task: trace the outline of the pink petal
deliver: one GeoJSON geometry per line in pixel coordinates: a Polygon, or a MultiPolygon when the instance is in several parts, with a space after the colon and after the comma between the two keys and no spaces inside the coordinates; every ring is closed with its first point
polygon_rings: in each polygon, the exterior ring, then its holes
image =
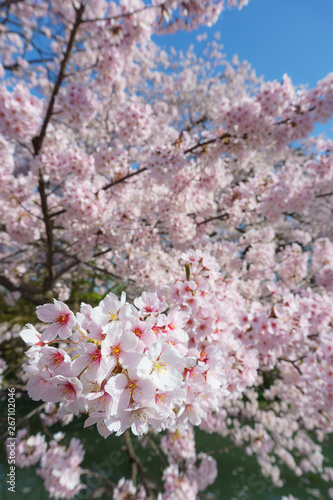
{"type": "Polygon", "coordinates": [[[54,321],[55,316],[57,315],[59,311],[58,310],[54,304],[46,304],[41,306],[37,306],[36,312],[38,319],[39,319],[44,322],[50,322],[54,321]]]}
{"type": "Polygon", "coordinates": [[[20,335],[24,342],[28,344],[29,345],[38,345],[41,341],[41,336],[40,334],[31,324],[26,325],[30,328],[23,330],[20,334],[20,335]]]}
{"type": "Polygon", "coordinates": [[[59,325],[55,324],[51,324],[51,325],[47,327],[43,333],[42,332],[41,338],[43,342],[50,342],[56,338],[59,330],[59,325]]]}

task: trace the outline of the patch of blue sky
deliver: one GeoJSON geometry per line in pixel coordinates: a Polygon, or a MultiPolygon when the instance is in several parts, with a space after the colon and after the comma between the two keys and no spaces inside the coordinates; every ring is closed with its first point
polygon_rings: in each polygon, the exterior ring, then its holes
{"type": "MultiPolygon", "coordinates": [[[[216,24],[210,28],[203,27],[191,32],[180,31],[173,35],[155,36],[154,41],[168,50],[172,47],[186,52],[190,44],[195,44],[196,51],[200,51],[202,46],[196,42],[197,36],[207,33],[207,40],[212,40],[218,30],[221,34],[220,40],[229,61],[236,53],[241,61],[246,59],[251,65],[258,75],[263,75],[266,80],[276,80],[280,81],[286,72],[291,78],[294,85],[304,85],[308,87],[312,87],[329,73],[333,71],[333,31],[332,27],[333,13],[333,0],[250,0],[249,4],[240,11],[236,9],[225,10],[216,24]]],[[[321,133],[333,138],[333,119],[327,123],[316,125],[313,134],[317,135],[321,133]]]]}

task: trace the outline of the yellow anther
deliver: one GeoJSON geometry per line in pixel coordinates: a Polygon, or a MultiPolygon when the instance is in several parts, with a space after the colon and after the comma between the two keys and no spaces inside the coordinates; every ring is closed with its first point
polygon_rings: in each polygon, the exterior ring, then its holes
{"type": "Polygon", "coordinates": [[[153,370],[157,370],[160,374],[162,370],[165,371],[169,370],[167,365],[166,362],[162,361],[158,361],[153,364],[153,370]]]}
{"type": "Polygon", "coordinates": [[[110,351],[112,356],[119,357],[119,356],[121,353],[122,352],[120,344],[116,344],[112,346],[110,346],[110,351]]]}

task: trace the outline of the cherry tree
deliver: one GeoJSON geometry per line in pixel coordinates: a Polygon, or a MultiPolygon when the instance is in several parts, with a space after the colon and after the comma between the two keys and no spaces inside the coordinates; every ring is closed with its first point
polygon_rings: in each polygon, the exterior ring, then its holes
{"type": "MultiPolygon", "coordinates": [[[[326,466],[321,444],[332,431],[333,387],[333,218],[333,140],[310,136],[315,124],[328,122],[333,113],[333,74],[329,74],[312,89],[294,87],[287,74],[281,81],[264,82],[247,63],[226,60],[217,36],[200,58],[192,48],[186,54],[164,51],[152,41],[152,36],[215,23],[223,7],[243,7],[247,1],[169,1],[146,4],[140,1],[9,1],[0,2],[1,28],[0,139],[1,143],[0,188],[0,283],[5,302],[36,304],[39,323],[5,333],[10,338],[20,334],[29,347],[23,377],[30,399],[44,401],[40,416],[46,429],[57,421],[68,423],[76,414],[87,413],[84,426],[96,425],[101,436],[124,435],[133,477],[110,485],[114,498],[196,498],[217,476],[215,460],[195,450],[194,427],[227,436],[257,458],[264,475],[281,486],[280,465],[287,465],[298,476],[308,472],[317,473],[328,483],[333,477],[333,468],[326,466]],[[152,482],[133,448],[131,433],[143,440],[162,431],[161,450],[166,456],[162,491],[152,482]],[[72,310],[66,303],[75,290],[78,295],[87,283],[104,295],[115,284],[127,290],[119,297],[109,291],[97,307],[84,303],[72,310]]],[[[25,467],[41,462],[39,471],[51,496],[68,499],[80,491],[84,450],[74,437],[67,448],[60,443],[64,435],[54,434],[49,444],[41,433],[30,437],[23,428],[19,437],[19,465],[25,467]]]]}

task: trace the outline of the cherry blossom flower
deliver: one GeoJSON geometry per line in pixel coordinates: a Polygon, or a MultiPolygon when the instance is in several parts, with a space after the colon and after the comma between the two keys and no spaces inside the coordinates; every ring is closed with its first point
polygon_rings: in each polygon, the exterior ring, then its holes
{"type": "Polygon", "coordinates": [[[49,342],[54,339],[58,334],[61,339],[66,339],[70,337],[72,332],[72,329],[75,325],[75,321],[73,313],[70,310],[67,305],[60,301],[54,300],[54,304],[47,304],[42,306],[38,306],[36,314],[39,319],[44,322],[52,322],[52,324],[45,329],[42,335],[42,342],[49,342]]]}

